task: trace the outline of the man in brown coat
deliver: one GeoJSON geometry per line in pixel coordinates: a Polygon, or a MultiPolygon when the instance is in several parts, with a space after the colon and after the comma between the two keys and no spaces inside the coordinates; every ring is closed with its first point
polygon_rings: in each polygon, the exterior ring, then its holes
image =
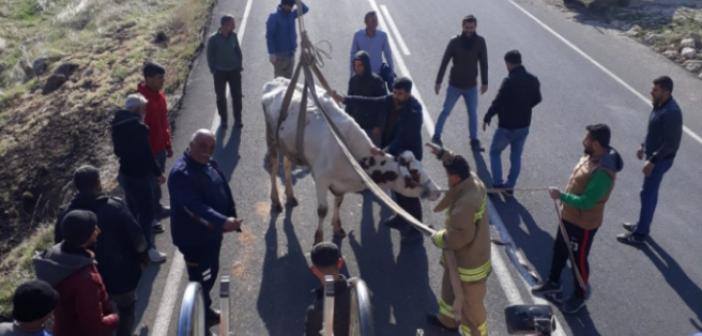
{"type": "Polygon", "coordinates": [[[488,224],[486,188],[477,176],[471,173],[468,163],[465,158],[459,155],[454,155],[448,150],[432,148],[432,150],[443,163],[447,173],[450,189],[433,211],[437,212],[446,211],[447,217],[444,229],[437,231],[432,237],[432,243],[443,250],[442,263],[444,270],[438,315],[428,316],[430,324],[451,330],[458,330],[461,335],[485,336],[488,332],[487,315],[483,301],[486,295],[486,281],[491,272],[490,251],[490,236],[488,224]],[[458,320],[453,311],[453,301],[456,296],[452,289],[449,270],[444,262],[448,253],[455,253],[457,271],[463,295],[462,314],[458,320]],[[460,326],[456,321],[461,320],[460,326]]]}
{"type": "Polygon", "coordinates": [[[575,287],[574,294],[561,305],[562,312],[569,314],[574,314],[584,307],[588,292],[589,264],[587,259],[595,235],[603,220],[605,205],[614,186],[616,175],[623,167],[623,162],[619,154],[610,145],[611,132],[608,126],[604,124],[596,124],[585,127],[587,131],[583,144],[585,154],[574,168],[565,191],[561,192],[556,188],[550,188],[550,194],[553,199],[561,201],[561,220],[567,234],[569,242],[567,247],[562,231],[557,233],[553,248],[554,252],[548,281],[532,289],[532,294],[548,296],[561,293],[560,275],[571,253],[575,263],[573,271],[575,287]]]}

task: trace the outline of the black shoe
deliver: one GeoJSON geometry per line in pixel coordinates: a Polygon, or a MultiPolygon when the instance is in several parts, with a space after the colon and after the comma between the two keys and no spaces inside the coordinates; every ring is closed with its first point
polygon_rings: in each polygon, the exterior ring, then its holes
{"type": "Polygon", "coordinates": [[[531,293],[538,296],[543,296],[547,295],[560,293],[562,290],[560,283],[554,282],[549,280],[549,281],[536,286],[531,289],[531,293]]]}
{"type": "Polygon", "coordinates": [[[618,241],[624,244],[635,246],[640,246],[644,244],[646,237],[631,233],[622,233],[624,234],[620,234],[616,237],[618,241]]]}
{"type": "Polygon", "coordinates": [[[575,314],[585,307],[585,299],[583,298],[578,297],[574,295],[565,301],[563,303],[561,309],[564,314],[575,314]]]}
{"type": "Polygon", "coordinates": [[[206,322],[206,326],[208,329],[221,323],[221,315],[219,311],[210,308],[206,311],[205,316],[206,322]]]}
{"type": "Polygon", "coordinates": [[[170,211],[171,211],[170,207],[166,206],[159,205],[156,212],[158,218],[165,218],[170,216],[170,211]]]}
{"type": "Polygon", "coordinates": [[[443,147],[443,143],[440,137],[433,136],[431,141],[435,144],[440,146],[443,147]]]}
{"type": "Polygon", "coordinates": [[[153,232],[158,234],[166,232],[165,231],[165,230],[161,224],[156,224],[152,226],[152,230],[153,232]]]}
{"type": "Polygon", "coordinates": [[[437,315],[433,314],[427,314],[426,319],[426,320],[429,325],[449,331],[453,332],[457,332],[459,328],[455,327],[449,327],[443,324],[437,315]]]}
{"type": "Polygon", "coordinates": [[[622,223],[622,227],[627,231],[631,233],[632,233],[636,230],[637,226],[637,224],[636,223],[624,222],[626,223],[622,223]]]}
{"type": "Polygon", "coordinates": [[[474,151],[484,151],[479,140],[477,139],[472,139],[470,142],[471,149],[474,151]]]}

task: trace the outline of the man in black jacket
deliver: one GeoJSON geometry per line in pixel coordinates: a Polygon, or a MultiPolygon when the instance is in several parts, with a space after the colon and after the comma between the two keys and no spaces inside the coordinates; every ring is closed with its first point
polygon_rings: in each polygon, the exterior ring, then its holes
{"type": "Polygon", "coordinates": [[[658,192],[665,173],[671,168],[680,145],[683,131],[683,120],[681,110],[672,95],[674,83],[670,77],[663,76],[653,80],[653,87],[651,92],[653,109],[650,113],[645,141],[641,145],[636,154],[637,158],[645,161],[642,171],[645,177],[640,194],[641,206],[638,221],[634,223],[624,223],[623,227],[627,232],[617,236],[618,240],[623,243],[633,245],[642,245],[649,234],[658,198],[658,192]]]}
{"type": "Polygon", "coordinates": [[[151,185],[154,176],[158,178],[160,184],[164,183],[165,179],[151,151],[148,138],[149,129],[143,122],[147,100],[139,94],[128,95],[125,105],[125,109],[117,111],[112,123],[112,137],[114,152],[119,159],[120,166],[118,180],[125,193],[126,200],[130,210],[137,219],[143,231],[149,247],[148,255],[151,261],[159,263],[166,261],[166,255],[158,251],[155,246],[152,224],[154,217],[154,192],[151,185]]]}
{"type": "Polygon", "coordinates": [[[471,147],[475,150],[482,150],[478,136],[478,118],[477,114],[478,104],[478,90],[477,86],[478,66],[479,64],[481,81],[480,94],[484,94],[488,87],[488,59],[486,43],[484,38],[476,33],[477,20],[472,14],[462,19],[462,33],[451,39],[445,51],[436,80],[435,93],[439,94],[441,84],[449,61],[453,60],[446,96],[442,110],[437,120],[432,141],[438,145],[442,145],[441,137],[444,125],[459,97],[463,97],[468,110],[469,130],[471,147]]]}
{"type": "Polygon", "coordinates": [[[171,230],[173,242],[184,256],[190,281],[199,282],[202,286],[205,300],[207,328],[220,323],[220,314],[211,307],[212,302],[210,292],[216,282],[219,268],[219,257],[223,233],[240,231],[242,221],[237,218],[234,200],[226,177],[219,169],[217,163],[212,158],[215,146],[215,136],[210,130],[200,129],[193,134],[188,150],[173,164],[168,181],[171,204],[171,230]]]}
{"type": "Polygon", "coordinates": [[[124,201],[116,197],[108,196],[102,193],[102,187],[98,169],[89,165],[85,165],[78,168],[74,174],[74,184],[78,192],[70,203],[58,218],[54,233],[54,240],[57,244],[64,239],[60,225],[67,213],[73,210],[88,210],[96,214],[98,226],[101,232],[97,239],[94,249],[98,270],[102,277],[111,299],[117,306],[120,318],[116,336],[132,336],[135,320],[135,309],[136,297],[135,292],[140,278],[143,265],[142,261],[146,259],[147,244],[142,230],[128,209],[124,201]]]}
{"type": "MultiPolygon", "coordinates": [[[[371,71],[370,60],[367,52],[361,50],[356,53],[353,62],[354,75],[349,79],[348,95],[353,96],[376,97],[384,96],[388,93],[385,88],[385,84],[382,79],[371,71]]],[[[383,114],[372,111],[364,108],[359,104],[355,104],[351,103],[346,106],[346,111],[372,139],[375,144],[379,143],[382,131],[381,127],[383,114]]]]}
{"type": "Polygon", "coordinates": [[[532,109],[541,102],[540,84],[538,78],[528,73],[522,63],[522,58],[519,50],[513,50],[506,53],[504,58],[509,75],[504,80],[497,95],[484,118],[483,131],[489,125],[493,116],[497,115],[499,120],[498,127],[494,134],[490,150],[490,157],[492,172],[492,184],[494,188],[505,188],[508,195],[512,195],[521,167],[521,156],[528,133],[532,115],[532,109]],[[501,152],[510,145],[510,170],[506,183],[503,183],[501,152]]]}
{"type": "MultiPolygon", "coordinates": [[[[412,95],[412,82],[409,78],[401,77],[396,80],[393,85],[393,94],[381,97],[341,96],[335,92],[331,93],[334,99],[347,105],[356,105],[364,109],[383,115],[384,120],[381,143],[381,148],[386,152],[396,157],[406,151],[411,151],[416,158],[421,161],[423,153],[422,138],[423,113],[421,104],[412,95]]],[[[385,221],[388,226],[400,230],[403,243],[412,243],[421,242],[423,235],[401,217],[396,215],[385,221]]],[[[397,204],[418,220],[422,221],[422,208],[419,198],[406,197],[398,193],[394,193],[397,204]]]]}

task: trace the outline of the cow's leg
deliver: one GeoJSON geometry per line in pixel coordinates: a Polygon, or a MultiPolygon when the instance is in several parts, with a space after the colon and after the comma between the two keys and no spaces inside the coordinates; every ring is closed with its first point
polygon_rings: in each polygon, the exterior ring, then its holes
{"type": "Polygon", "coordinates": [[[270,164],[269,169],[271,188],[271,212],[278,213],[282,211],[282,207],[281,203],[279,199],[278,186],[277,188],[278,155],[277,150],[270,148],[268,152],[269,156],[269,162],[270,164]]]}
{"type": "Polygon", "coordinates": [[[323,181],[315,181],[317,196],[318,206],[317,210],[318,218],[318,225],[317,229],[315,233],[314,242],[316,244],[320,242],[324,239],[323,227],[323,223],[328,211],[327,193],[328,187],[328,183],[324,183],[323,181]]]}
{"type": "Polygon", "coordinates": [[[292,183],[292,172],[291,174],[292,166],[292,162],[286,157],[284,157],[284,168],[285,186],[286,202],[286,206],[293,207],[297,206],[298,202],[294,195],[292,183]]]}
{"type": "Polygon", "coordinates": [[[343,194],[339,195],[335,195],[334,212],[333,210],[332,222],[334,237],[340,239],[346,237],[346,232],[341,228],[340,211],[340,207],[343,201],[344,195],[343,194]]]}

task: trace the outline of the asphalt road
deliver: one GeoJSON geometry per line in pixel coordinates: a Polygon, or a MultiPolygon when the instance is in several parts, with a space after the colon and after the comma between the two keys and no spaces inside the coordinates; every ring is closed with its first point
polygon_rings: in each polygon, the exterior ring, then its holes
{"type": "MultiPolygon", "coordinates": [[[[677,160],[664,181],[649,243],[641,249],[621,245],[614,240],[622,221],[635,220],[639,207],[638,192],[642,182],[641,165],[633,156],[643,136],[650,105],[645,101],[652,77],[668,73],[676,82],[675,94],[684,112],[685,125],[694,133],[702,135],[702,118],[699,114],[702,83],[674,64],[634,42],[607,31],[565,19],[563,14],[535,0],[420,1],[416,0],[308,0],[311,11],[304,19],[313,42],[329,41],[333,48],[323,70],[332,87],[345,92],[348,78],[348,53],[353,33],[362,27],[363,14],[375,6],[387,22],[389,13],[400,35],[391,34],[394,41],[405,40],[409,54],[394,50],[413,79],[431,118],[435,121],[444,97],[433,94],[433,82],[447,40],[460,31],[460,18],[471,12],[479,18],[478,32],[488,40],[490,88],[480,99],[481,119],[506,72],[501,57],[507,49],[520,49],[527,68],[541,79],[544,102],[537,107],[525,150],[520,187],[563,186],[582,151],[581,141],[586,124],[607,122],[613,130],[612,144],[621,151],[626,163],[607,207],[604,224],[598,232],[590,255],[592,295],[584,312],[574,316],[557,315],[563,331],[570,335],[688,335],[702,328],[702,273],[700,262],[702,235],[697,218],[702,203],[699,160],[702,156],[702,143],[685,134],[677,160]]],[[[270,214],[269,179],[263,167],[265,127],[260,103],[261,87],[274,76],[265,48],[265,20],[278,2],[273,0],[252,0],[241,44],[244,52],[244,130],[219,130],[216,157],[230,179],[239,214],[245,218],[244,233],[226,235],[221,256],[222,273],[232,275],[232,324],[235,335],[301,335],[305,308],[311,301],[310,291],[318,285],[307,267],[306,254],[312,245],[316,221],[316,205],[312,177],[299,170],[294,188],[301,205],[278,215],[270,214]]],[[[389,214],[369,197],[353,194],[345,198],[341,219],[345,228],[353,233],[341,243],[349,274],[363,278],[371,289],[377,335],[411,335],[426,327],[425,335],[440,335],[424,324],[424,313],[435,310],[440,280],[439,252],[426,239],[423,246],[401,247],[398,233],[378,225],[389,214]]],[[[545,192],[524,192],[511,199],[491,198],[496,211],[491,222],[502,226],[541,275],[547,275],[557,223],[551,202],[545,192]]],[[[167,264],[149,268],[140,288],[141,321],[137,331],[144,335],[173,335],[186,276],[166,234],[159,236],[157,244],[170,254],[167,264]]],[[[184,150],[194,130],[212,127],[215,110],[212,80],[201,54],[194,65],[174,133],[174,146],[177,152],[184,150]]],[[[502,246],[493,245],[495,272],[490,276],[487,302],[491,335],[506,335],[503,308],[510,304],[535,302],[502,246]]],[[[447,123],[444,137],[446,145],[473,159],[473,166],[483,178],[489,177],[487,155],[472,155],[469,151],[465,107],[459,102],[447,123]]],[[[221,1],[215,6],[213,26],[221,13],[232,13],[241,25],[248,1],[221,1]]],[[[428,155],[424,165],[438,184],[446,185],[443,169],[428,155]]],[[[425,223],[442,225],[443,215],[431,213],[432,204],[424,203],[425,223]]],[[[482,142],[488,147],[494,128],[480,134],[482,142]]],[[[563,282],[570,286],[570,273],[564,272],[563,282]]]]}

